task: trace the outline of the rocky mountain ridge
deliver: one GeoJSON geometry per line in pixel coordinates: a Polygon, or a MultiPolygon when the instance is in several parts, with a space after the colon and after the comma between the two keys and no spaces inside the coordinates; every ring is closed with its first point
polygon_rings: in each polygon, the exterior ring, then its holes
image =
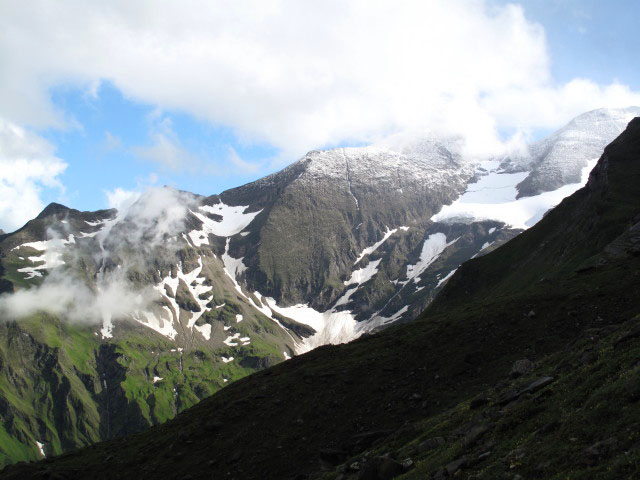
{"type": "Polygon", "coordinates": [[[164,424],[132,436],[103,443],[42,462],[10,466],[2,472],[7,479],[41,476],[116,478],[168,476],[202,478],[221,475],[231,478],[365,479],[418,478],[637,478],[640,453],[638,440],[640,375],[637,357],[640,350],[640,287],[638,247],[640,214],[640,118],[633,120],[623,134],[607,147],[589,177],[588,184],[563,201],[534,226],[493,252],[464,263],[429,308],[414,323],[398,324],[345,345],[324,346],[236,382],[164,424]]]}
{"type": "Polygon", "coordinates": [[[530,174],[517,186],[518,198],[531,196],[557,189],[564,185],[581,182],[582,170],[588,166],[588,161],[595,161],[604,149],[626,126],[633,117],[640,115],[640,107],[631,107],[622,109],[602,109],[590,111],[578,116],[558,131],[528,147],[526,155],[509,156],[503,160],[502,165],[506,170],[531,170],[530,174]]]}
{"type": "MultiPolygon", "coordinates": [[[[426,141],[400,152],[371,147],[312,152],[282,171],[252,183],[207,198],[169,189],[153,189],[123,211],[79,212],[53,203],[19,231],[0,237],[1,289],[14,294],[5,298],[3,316],[27,318],[7,323],[0,391],[5,402],[3,435],[12,440],[3,451],[5,462],[62,451],[160,423],[238,378],[322,345],[344,342],[397,322],[407,322],[418,316],[464,261],[488,253],[534,223],[550,207],[581,186],[578,182],[532,197],[517,199],[517,185],[533,170],[514,172],[499,159],[474,164],[461,158],[456,142],[426,141]],[[20,335],[31,338],[17,359],[10,350],[20,335]],[[46,363],[51,375],[40,375],[42,351],[51,352],[46,363]],[[27,369],[22,359],[34,359],[27,369]],[[18,401],[16,392],[30,400],[18,401]]],[[[576,162],[586,162],[587,150],[576,162]]]]}

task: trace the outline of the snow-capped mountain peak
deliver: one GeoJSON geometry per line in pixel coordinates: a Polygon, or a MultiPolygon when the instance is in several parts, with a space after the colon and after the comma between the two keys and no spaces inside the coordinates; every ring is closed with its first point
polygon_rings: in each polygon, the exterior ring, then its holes
{"type": "Polygon", "coordinates": [[[640,115],[640,106],[616,109],[597,109],[580,115],[548,137],[529,146],[525,155],[507,157],[502,163],[503,169],[511,171],[530,171],[529,175],[517,185],[518,198],[537,195],[541,193],[555,190],[566,184],[580,183],[583,170],[592,159],[597,159],[606,145],[610,143],[626,126],[633,117],[640,115]]]}

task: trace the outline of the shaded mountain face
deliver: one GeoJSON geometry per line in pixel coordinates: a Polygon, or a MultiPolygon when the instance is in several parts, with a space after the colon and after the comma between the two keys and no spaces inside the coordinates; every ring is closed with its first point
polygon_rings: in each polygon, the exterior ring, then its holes
{"type": "Polygon", "coordinates": [[[345,345],[325,346],[236,382],[168,422],[137,435],[108,442],[40,463],[7,467],[2,474],[8,479],[47,474],[75,478],[122,478],[176,475],[193,478],[340,478],[446,478],[452,475],[491,478],[519,475],[524,478],[555,478],[578,474],[584,478],[637,478],[640,453],[637,448],[638,355],[640,351],[640,249],[640,119],[633,120],[622,135],[606,148],[584,187],[565,200],[530,229],[489,254],[464,263],[431,306],[414,322],[394,326],[345,345]]]}
{"type": "MultiPolygon", "coordinates": [[[[2,316],[10,320],[2,324],[0,395],[4,403],[2,433],[12,441],[0,446],[5,462],[35,458],[140,430],[165,421],[236,379],[322,345],[344,342],[386,326],[415,319],[465,260],[486,254],[539,220],[547,209],[581,186],[563,178],[547,181],[562,187],[518,200],[518,184],[535,173],[539,160],[514,168],[502,158],[475,162],[462,157],[457,142],[429,139],[397,151],[371,147],[312,152],[279,173],[209,198],[169,189],[151,190],[126,209],[82,213],[54,203],[19,231],[0,237],[0,289],[13,295],[2,298],[2,316]]],[[[577,145],[572,159],[586,178],[591,147],[581,151],[577,145]]],[[[617,118],[631,111],[597,111],[592,118],[617,118]]],[[[602,121],[593,122],[593,132],[600,140],[602,121]]],[[[580,133],[589,137],[588,122],[580,122],[580,133]]],[[[565,139],[573,129],[570,123],[557,138],[565,139]]],[[[555,170],[539,169],[541,177],[557,175],[555,170]]]]}

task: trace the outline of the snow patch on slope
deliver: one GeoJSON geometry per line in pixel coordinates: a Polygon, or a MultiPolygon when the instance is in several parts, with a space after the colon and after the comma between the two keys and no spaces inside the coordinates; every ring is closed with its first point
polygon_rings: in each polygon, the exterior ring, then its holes
{"type": "MultiPolygon", "coordinates": [[[[228,254],[230,239],[227,239],[225,251],[221,258],[223,262],[223,269],[225,273],[232,281],[236,290],[241,297],[248,301],[251,306],[262,313],[276,323],[290,337],[297,349],[302,348],[300,343],[293,337],[289,331],[280,321],[273,317],[273,313],[268,304],[266,299],[257,291],[252,294],[246,295],[238,282],[237,275],[245,271],[247,267],[243,263],[243,257],[236,259],[232,257],[228,254]],[[263,305],[259,306],[252,297],[253,296],[263,305]]],[[[225,326],[223,330],[227,331],[230,327],[225,326]]],[[[242,318],[235,317],[238,323],[242,318]]],[[[301,351],[307,351],[306,348],[301,351]]]]}
{"type": "Polygon", "coordinates": [[[246,296],[243,292],[237,280],[238,275],[244,272],[248,268],[243,264],[244,257],[238,258],[238,259],[231,257],[228,253],[230,241],[230,238],[227,238],[224,255],[221,256],[224,266],[224,270],[227,275],[233,282],[236,289],[240,295],[246,298],[246,296]]]}
{"type": "Polygon", "coordinates": [[[368,281],[377,273],[378,269],[381,259],[377,259],[377,260],[369,262],[367,266],[357,270],[353,271],[349,280],[344,281],[344,285],[348,286],[354,283],[360,285],[368,281]]]}
{"type": "Polygon", "coordinates": [[[398,227],[389,231],[388,227],[382,239],[371,246],[364,249],[358,257],[354,263],[354,265],[358,264],[366,255],[369,255],[379,248],[386,240],[398,230],[398,227]]]}
{"type": "Polygon", "coordinates": [[[211,325],[207,324],[200,326],[196,324],[197,320],[206,312],[208,299],[201,299],[200,295],[211,291],[212,287],[204,285],[206,278],[201,275],[203,266],[202,257],[198,257],[198,266],[188,273],[184,273],[182,263],[178,263],[176,277],[169,275],[162,279],[154,288],[162,298],[169,303],[172,307],[163,306],[162,312],[159,316],[147,311],[137,311],[132,316],[134,320],[175,341],[178,332],[174,326],[179,324],[180,310],[175,298],[181,280],[185,283],[200,308],[200,312],[189,312],[190,317],[187,322],[187,328],[198,331],[206,340],[210,340],[211,334],[211,325]],[[168,295],[166,286],[172,291],[173,296],[168,295]]]}
{"type": "Polygon", "coordinates": [[[40,455],[43,457],[46,457],[46,455],[44,451],[44,443],[38,442],[40,441],[35,441],[37,447],[40,455]]]}
{"type": "Polygon", "coordinates": [[[335,303],[334,305],[334,309],[339,306],[347,304],[350,300],[351,296],[358,290],[359,284],[358,286],[347,290],[335,303]]]}
{"type": "Polygon", "coordinates": [[[458,269],[454,269],[446,275],[446,276],[439,280],[438,285],[437,283],[436,288],[438,288],[441,286],[450,279],[457,270],[458,269]]]}
{"type": "Polygon", "coordinates": [[[85,219],[85,223],[93,227],[98,226],[103,224],[108,220],[99,220],[95,222],[87,221],[85,219]]]}
{"type": "Polygon", "coordinates": [[[281,315],[288,317],[299,323],[307,325],[313,328],[317,333],[303,340],[303,345],[298,345],[297,353],[303,353],[325,344],[338,344],[350,341],[357,337],[356,326],[357,323],[354,316],[349,311],[337,312],[333,310],[329,310],[325,312],[319,312],[308,306],[309,305],[300,304],[288,307],[279,307],[273,298],[266,297],[265,300],[270,309],[281,315]]]}
{"type": "Polygon", "coordinates": [[[236,333],[234,334],[229,336],[222,342],[226,345],[232,347],[238,346],[237,340],[239,340],[240,334],[241,333],[236,333]]]}
{"type": "Polygon", "coordinates": [[[376,314],[370,320],[366,322],[362,322],[361,327],[362,330],[365,331],[371,330],[380,326],[389,324],[398,320],[402,317],[403,314],[407,312],[409,307],[406,305],[389,317],[384,317],[376,314]]]}
{"type": "Polygon", "coordinates": [[[534,196],[515,199],[515,186],[505,185],[515,181],[524,174],[507,174],[496,172],[492,172],[487,176],[482,190],[478,190],[478,183],[470,184],[466,192],[450,205],[443,207],[440,212],[431,217],[433,222],[456,223],[469,223],[478,221],[491,220],[499,221],[509,225],[513,228],[526,229],[538,222],[547,211],[560,203],[563,199],[572,194],[586,184],[590,172],[597,163],[597,159],[592,159],[582,170],[581,182],[565,185],[556,190],[542,193],[534,196]],[[495,194],[495,201],[491,198],[495,194]],[[501,176],[508,177],[502,180],[501,176]]]}
{"type": "Polygon", "coordinates": [[[490,241],[492,242],[485,242],[482,246],[480,250],[481,251],[482,251],[489,247],[496,242],[494,241],[490,241]]]}
{"type": "Polygon", "coordinates": [[[430,235],[424,242],[418,263],[407,266],[407,278],[414,281],[416,284],[420,282],[420,275],[434,262],[435,262],[445,249],[459,240],[459,237],[448,243],[445,233],[436,233],[430,235]]]}
{"type": "Polygon", "coordinates": [[[93,227],[102,226],[93,232],[80,232],[79,238],[89,238],[94,237],[104,229],[108,224],[108,222],[112,221],[115,219],[108,220],[110,219],[105,219],[94,222],[88,221],[83,221],[89,226],[93,227]]]}
{"type": "Polygon", "coordinates": [[[189,237],[195,246],[209,245],[208,235],[211,234],[222,237],[229,237],[242,232],[254,219],[262,210],[259,210],[255,212],[245,213],[249,206],[229,206],[221,202],[213,206],[203,205],[198,208],[203,212],[217,215],[222,217],[221,221],[214,220],[203,214],[196,211],[191,211],[203,224],[201,230],[195,230],[188,233],[189,237]]]}
{"type": "Polygon", "coordinates": [[[43,262],[42,264],[34,266],[21,268],[16,271],[27,274],[27,279],[33,278],[37,276],[43,276],[42,270],[52,269],[65,264],[62,257],[66,245],[75,243],[74,235],[70,234],[67,239],[53,239],[22,244],[13,248],[12,251],[26,247],[42,252],[36,255],[27,257],[29,261],[34,263],[43,262]]]}
{"type": "Polygon", "coordinates": [[[516,199],[517,193],[516,185],[518,184],[528,176],[529,172],[507,173],[502,173],[498,170],[494,170],[483,176],[475,183],[469,184],[466,191],[458,200],[461,203],[489,204],[509,202],[516,199]]]}
{"type": "MultiPolygon", "coordinates": [[[[144,310],[137,311],[132,314],[132,318],[139,323],[170,339],[174,340],[177,333],[173,325],[173,313],[168,307],[164,306],[159,316],[151,312],[144,310]]],[[[105,337],[105,332],[101,330],[104,339],[105,337]]],[[[104,325],[102,330],[105,330],[104,325]]]]}

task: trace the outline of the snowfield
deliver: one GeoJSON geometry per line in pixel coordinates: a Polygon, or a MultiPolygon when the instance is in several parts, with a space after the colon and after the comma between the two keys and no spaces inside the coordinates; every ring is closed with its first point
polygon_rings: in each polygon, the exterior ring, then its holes
{"type": "Polygon", "coordinates": [[[529,172],[510,174],[493,171],[474,184],[470,184],[466,192],[450,205],[444,206],[438,213],[431,217],[433,222],[454,223],[469,223],[486,220],[493,220],[501,222],[513,228],[526,229],[538,222],[548,210],[560,203],[563,199],[572,194],[586,184],[590,172],[598,160],[592,158],[582,170],[581,182],[565,185],[558,189],[533,196],[516,199],[517,191],[515,186],[527,176],[529,172]]]}

